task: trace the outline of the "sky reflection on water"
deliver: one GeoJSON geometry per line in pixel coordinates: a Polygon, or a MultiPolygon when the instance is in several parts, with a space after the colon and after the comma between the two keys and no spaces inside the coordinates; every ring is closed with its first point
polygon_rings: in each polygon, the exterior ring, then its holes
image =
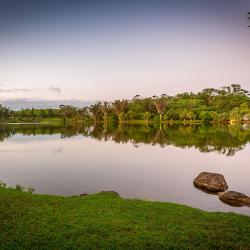
{"type": "Polygon", "coordinates": [[[232,211],[250,215],[250,207],[234,208],[222,203],[217,196],[204,193],[193,186],[193,180],[201,171],[215,172],[223,174],[229,186],[229,190],[238,191],[250,196],[250,187],[249,182],[250,170],[249,163],[250,147],[249,143],[231,157],[217,152],[201,153],[195,146],[188,148],[183,148],[170,145],[162,147],[155,145],[139,143],[137,147],[131,142],[125,143],[116,143],[111,140],[104,141],[81,135],[62,139],[60,134],[44,135],[33,135],[29,136],[18,133],[0,143],[0,179],[12,187],[17,184],[34,187],[37,193],[41,193],[65,195],[72,195],[84,193],[95,193],[104,190],[115,190],[123,197],[172,202],[188,205],[210,211],[232,211]]]}

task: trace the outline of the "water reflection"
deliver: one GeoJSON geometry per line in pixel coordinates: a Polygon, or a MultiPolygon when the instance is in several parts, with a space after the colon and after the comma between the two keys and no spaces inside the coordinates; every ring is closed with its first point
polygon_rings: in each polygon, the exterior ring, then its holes
{"type": "Polygon", "coordinates": [[[236,190],[250,196],[249,176],[250,128],[245,126],[161,126],[129,126],[89,127],[78,125],[63,127],[43,125],[0,125],[0,180],[11,186],[18,184],[28,187],[34,187],[37,193],[42,193],[64,195],[73,195],[85,193],[95,193],[104,190],[116,190],[122,197],[174,202],[188,205],[210,211],[234,211],[250,215],[249,207],[234,208],[223,203],[215,196],[201,192],[193,187],[193,179],[201,172],[211,172],[223,174],[230,185],[230,190],[236,190]]]}
{"type": "Polygon", "coordinates": [[[48,135],[59,134],[63,138],[68,138],[79,135],[93,138],[100,141],[106,141],[110,140],[119,143],[133,143],[134,147],[138,147],[142,144],[158,145],[161,147],[165,147],[171,145],[181,148],[189,148],[193,147],[197,149],[201,152],[216,152],[230,156],[234,155],[238,151],[243,149],[250,140],[250,127],[246,125],[210,126],[203,126],[199,125],[187,126],[180,125],[164,126],[160,127],[151,125],[144,125],[108,126],[109,127],[101,126],[89,127],[78,124],[65,127],[42,125],[6,125],[0,127],[0,142],[7,138],[10,138],[16,134],[31,135],[48,135]]]}

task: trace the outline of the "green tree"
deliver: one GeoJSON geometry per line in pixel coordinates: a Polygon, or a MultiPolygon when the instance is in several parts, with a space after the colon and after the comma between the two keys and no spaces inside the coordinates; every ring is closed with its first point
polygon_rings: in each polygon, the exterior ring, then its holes
{"type": "Polygon", "coordinates": [[[115,113],[118,116],[119,124],[123,123],[122,122],[123,116],[127,109],[128,105],[128,100],[122,99],[124,100],[115,100],[112,104],[113,109],[115,113]]]}
{"type": "Polygon", "coordinates": [[[158,98],[154,100],[154,104],[157,111],[160,117],[160,124],[162,121],[163,115],[166,110],[166,102],[165,98],[161,97],[162,98],[158,98]]]}
{"type": "Polygon", "coordinates": [[[94,124],[97,124],[99,121],[100,116],[102,112],[102,106],[101,102],[98,102],[94,104],[89,107],[89,110],[92,115],[94,122],[94,124]]]}
{"type": "Polygon", "coordinates": [[[108,123],[108,115],[111,110],[111,106],[109,102],[104,101],[101,105],[101,109],[103,114],[103,120],[105,125],[109,124],[108,123]]]}

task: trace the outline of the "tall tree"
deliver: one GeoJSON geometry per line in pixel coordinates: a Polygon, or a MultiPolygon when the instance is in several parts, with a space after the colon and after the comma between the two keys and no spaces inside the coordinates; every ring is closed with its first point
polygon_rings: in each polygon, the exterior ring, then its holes
{"type": "Polygon", "coordinates": [[[154,104],[158,113],[160,116],[160,123],[162,122],[163,114],[165,113],[166,109],[166,101],[164,97],[160,97],[162,98],[157,98],[154,102],[154,104]]]}
{"type": "Polygon", "coordinates": [[[94,104],[89,107],[89,110],[92,115],[94,122],[95,126],[98,123],[99,119],[99,117],[102,111],[101,106],[102,108],[101,102],[98,102],[94,104]]]}
{"type": "Polygon", "coordinates": [[[119,122],[120,125],[122,123],[122,119],[125,112],[128,106],[128,100],[124,99],[122,100],[115,100],[112,104],[113,109],[115,113],[118,116],[119,122]]]}
{"type": "Polygon", "coordinates": [[[68,123],[68,119],[71,118],[76,117],[77,113],[77,108],[74,107],[70,105],[61,105],[59,106],[61,115],[63,116],[66,124],[68,123]]]}
{"type": "Polygon", "coordinates": [[[105,101],[104,101],[101,106],[101,108],[103,115],[104,124],[107,125],[108,121],[108,115],[110,111],[111,107],[109,102],[105,101]]]}
{"type": "Polygon", "coordinates": [[[212,102],[212,98],[217,94],[217,90],[213,88],[208,88],[204,89],[201,93],[199,93],[200,98],[204,100],[205,105],[210,106],[211,102],[212,102]]]}

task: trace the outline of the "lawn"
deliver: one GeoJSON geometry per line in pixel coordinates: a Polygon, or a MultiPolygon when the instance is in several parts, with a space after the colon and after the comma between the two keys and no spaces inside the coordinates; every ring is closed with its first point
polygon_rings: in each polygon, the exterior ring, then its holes
{"type": "Polygon", "coordinates": [[[250,217],[229,213],[210,213],[189,207],[170,203],[153,202],[124,199],[113,193],[108,192],[85,196],[65,197],[46,195],[38,195],[20,191],[10,188],[0,188],[0,249],[250,249],[250,217]]]}

